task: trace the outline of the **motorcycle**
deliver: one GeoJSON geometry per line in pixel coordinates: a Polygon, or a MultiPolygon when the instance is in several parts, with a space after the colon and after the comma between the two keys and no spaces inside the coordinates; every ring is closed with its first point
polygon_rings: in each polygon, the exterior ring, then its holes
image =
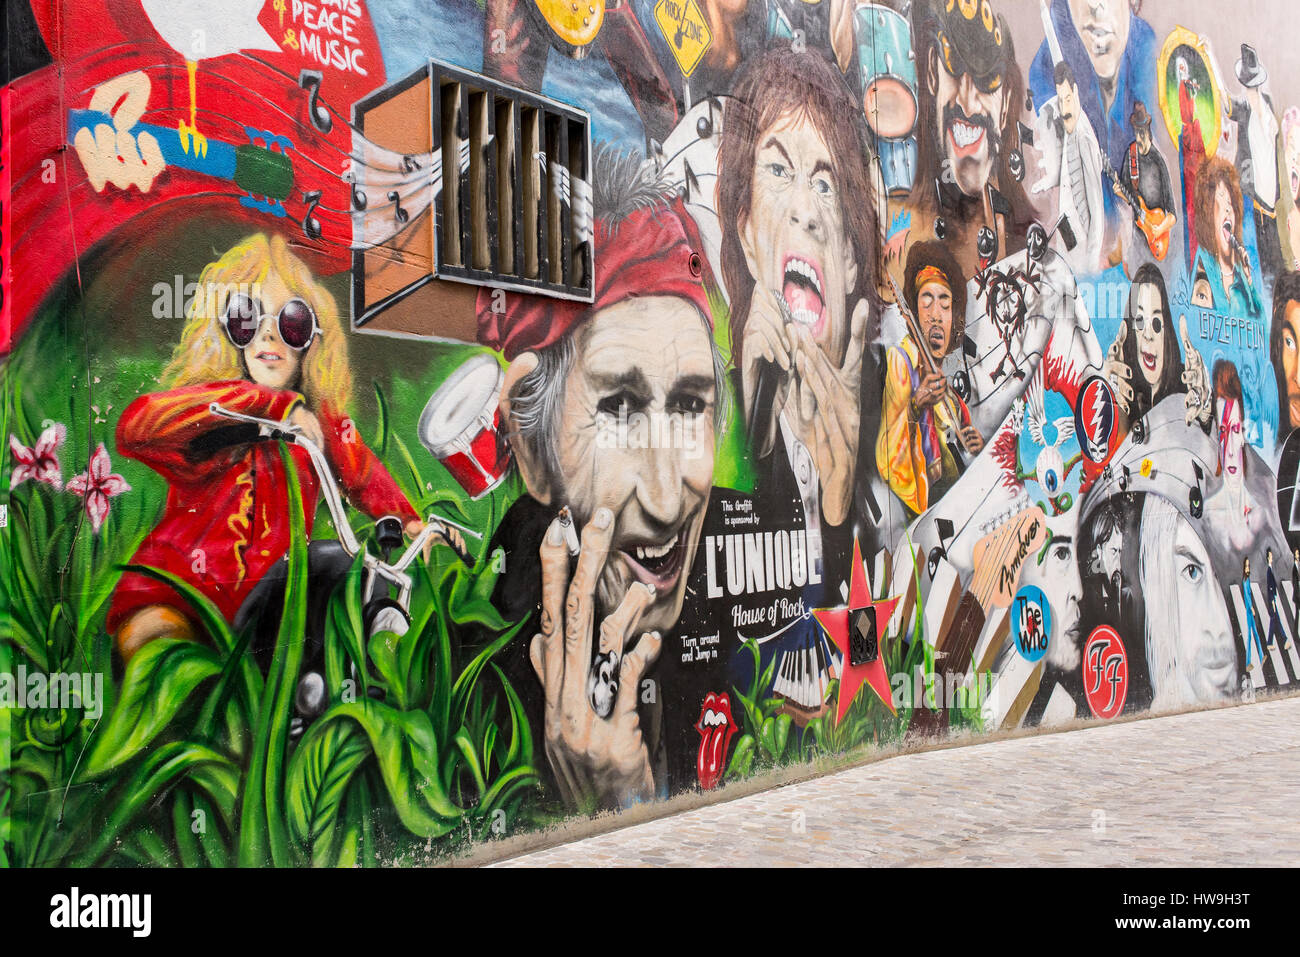
{"type": "MultiPolygon", "coordinates": [[[[397,516],[384,516],[374,523],[374,542],[378,555],[366,548],[353,531],[339,487],[322,449],[298,430],[280,422],[236,412],[213,402],[208,410],[215,415],[257,427],[259,439],[284,441],[305,449],[318,478],[338,539],[309,542],[307,552],[308,605],[303,660],[296,689],[290,736],[296,740],[330,703],[325,677],[324,640],[330,596],[350,573],[359,554],[363,557],[362,612],[365,642],[382,631],[404,636],[411,624],[409,607],[413,581],[408,570],[432,536],[439,535],[466,566],[473,567],[473,559],[449,529],[480,539],[481,535],[449,519],[430,514],[423,530],[394,560],[393,553],[402,545],[403,523],[397,516]]],[[[269,668],[278,634],[288,571],[287,556],[273,566],[243,602],[232,624],[236,635],[252,629],[249,646],[264,674],[269,668]]]]}

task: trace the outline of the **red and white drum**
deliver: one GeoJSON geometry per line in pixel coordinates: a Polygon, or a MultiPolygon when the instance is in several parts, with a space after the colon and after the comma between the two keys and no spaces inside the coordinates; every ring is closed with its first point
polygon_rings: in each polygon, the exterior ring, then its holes
{"type": "Polygon", "coordinates": [[[505,375],[493,355],[481,353],[466,361],[454,371],[429,399],[419,421],[419,439],[426,449],[440,461],[472,498],[477,499],[495,488],[505,476],[510,460],[509,448],[500,433],[498,402],[505,375]]]}

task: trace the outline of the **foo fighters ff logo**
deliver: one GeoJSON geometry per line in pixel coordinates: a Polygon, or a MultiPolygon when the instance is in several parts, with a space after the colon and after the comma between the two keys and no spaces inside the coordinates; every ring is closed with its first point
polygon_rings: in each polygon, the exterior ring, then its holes
{"type": "Polygon", "coordinates": [[[1082,665],[1084,688],[1090,710],[1095,717],[1106,719],[1112,718],[1122,711],[1126,699],[1128,679],[1127,653],[1119,636],[1111,626],[1101,625],[1095,629],[1087,641],[1082,665]]]}
{"type": "Polygon", "coordinates": [[[1117,423],[1114,398],[1110,385],[1101,376],[1092,376],[1085,384],[1078,397],[1075,416],[1076,434],[1081,440],[1082,452],[1094,463],[1103,464],[1108,460],[1115,445],[1115,434],[1117,423]]]}

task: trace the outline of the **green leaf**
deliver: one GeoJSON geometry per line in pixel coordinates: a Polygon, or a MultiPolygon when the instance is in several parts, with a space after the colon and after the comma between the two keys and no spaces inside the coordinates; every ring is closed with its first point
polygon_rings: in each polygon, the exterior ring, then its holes
{"type": "Polygon", "coordinates": [[[441,836],[454,828],[463,812],[450,799],[442,785],[437,769],[438,745],[429,716],[422,712],[397,710],[389,705],[369,699],[334,705],[316,723],[324,728],[335,722],[355,722],[367,735],[376,758],[383,782],[401,821],[408,830],[420,837],[441,836]]]}
{"type": "Polygon", "coordinates": [[[286,445],[281,443],[280,452],[287,483],[287,506],[290,532],[284,601],[276,643],[256,725],[256,734],[248,772],[244,780],[239,855],[240,866],[261,866],[269,860],[277,868],[291,865],[289,838],[283,810],[285,769],[289,727],[303,652],[306,612],[306,537],[301,490],[295,464],[286,445]]]}
{"type": "Polygon", "coordinates": [[[85,763],[85,773],[91,777],[99,776],[132,759],[169,725],[201,684],[221,671],[221,663],[211,649],[193,642],[179,639],[158,639],[142,647],[131,659],[126,669],[120,697],[107,722],[101,727],[85,763]]]}
{"type": "Polygon", "coordinates": [[[143,565],[129,564],[122,566],[122,570],[136,573],[162,582],[170,586],[195,611],[204,630],[219,651],[227,658],[234,657],[239,661],[242,697],[242,701],[249,714],[250,722],[255,716],[254,709],[261,698],[263,683],[262,675],[251,655],[236,654],[242,647],[233,634],[228,623],[212,601],[185,580],[169,572],[143,565]]]}
{"type": "Polygon", "coordinates": [[[311,849],[312,863],[319,866],[328,863],[328,851],[333,846],[345,797],[357,770],[371,754],[369,742],[356,725],[337,722],[322,726],[319,722],[310,728],[294,752],[286,778],[285,806],[292,834],[297,842],[311,849]]]}
{"type": "Polygon", "coordinates": [[[776,717],[774,738],[775,740],[775,752],[778,758],[783,757],[785,753],[789,732],[792,722],[792,717],[788,714],[782,714],[776,717]]]}
{"type": "Polygon", "coordinates": [[[78,857],[75,866],[94,866],[120,838],[128,825],[166,789],[204,765],[211,764],[224,768],[226,779],[238,778],[238,769],[224,756],[209,748],[189,742],[169,742],[150,751],[119,794],[114,796],[110,817],[96,833],[96,839],[90,848],[78,857]]]}
{"type": "Polygon", "coordinates": [[[738,740],[725,772],[725,779],[743,778],[748,775],[753,762],[755,747],[755,740],[751,735],[745,734],[738,740]]]}

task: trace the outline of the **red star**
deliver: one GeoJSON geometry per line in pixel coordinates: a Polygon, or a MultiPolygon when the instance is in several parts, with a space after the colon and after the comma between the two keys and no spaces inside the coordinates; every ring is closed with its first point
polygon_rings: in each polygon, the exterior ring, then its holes
{"type": "Polygon", "coordinates": [[[879,601],[873,601],[858,542],[855,540],[848,606],[839,608],[814,609],[813,615],[842,654],[842,673],[838,692],[837,723],[841,721],[865,681],[890,710],[896,714],[892,701],[892,692],[884,660],[883,636],[890,618],[900,599],[896,597],[879,601]],[[875,607],[880,653],[875,660],[864,665],[855,666],[850,663],[849,630],[852,613],[867,607],[875,607]]]}

